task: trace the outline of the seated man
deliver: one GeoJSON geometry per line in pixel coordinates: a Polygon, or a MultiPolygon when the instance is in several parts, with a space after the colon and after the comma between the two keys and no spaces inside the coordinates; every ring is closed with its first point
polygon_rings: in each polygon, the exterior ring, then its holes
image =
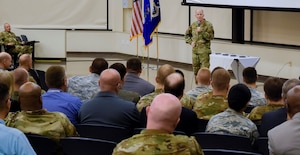
{"type": "Polygon", "coordinates": [[[20,131],[17,129],[9,127],[6,126],[4,120],[7,115],[9,111],[10,107],[9,87],[1,82],[0,85],[0,138],[2,141],[0,147],[0,152],[1,154],[10,155],[34,155],[36,154],[33,149],[25,135],[20,131]]]}
{"type": "Polygon", "coordinates": [[[210,119],[207,125],[206,132],[232,134],[249,137],[253,143],[258,137],[259,136],[257,128],[255,124],[250,120],[246,118],[243,114],[244,109],[246,108],[251,97],[251,93],[247,86],[243,84],[237,84],[233,86],[232,86],[228,94],[228,100],[229,108],[225,110],[225,111],[214,116],[210,119]]]}
{"type": "Polygon", "coordinates": [[[172,134],[179,121],[179,117],[181,112],[182,107],[178,98],[171,94],[163,93],[156,96],[153,100],[150,106],[147,107],[147,126],[145,130],[142,130],[140,134],[137,134],[130,138],[124,140],[117,145],[113,151],[113,155],[132,154],[181,154],[202,155],[204,154],[201,149],[194,137],[190,137],[183,135],[176,135],[176,136],[172,134]]]}
{"type": "Polygon", "coordinates": [[[11,70],[12,61],[12,57],[6,52],[1,52],[0,55],[0,72],[9,70],[10,68],[11,70]]]}
{"type": "Polygon", "coordinates": [[[196,103],[194,104],[193,111],[195,111],[199,119],[208,120],[213,116],[227,109],[228,106],[227,97],[228,90],[230,86],[230,75],[228,71],[222,68],[217,68],[219,69],[214,70],[212,76],[211,85],[213,90],[209,92],[198,96],[196,99],[196,103]]]}
{"type": "Polygon", "coordinates": [[[10,113],[6,119],[7,126],[16,128],[22,131],[27,134],[36,134],[49,137],[55,140],[59,140],[61,138],[71,136],[78,136],[76,129],[66,116],[62,113],[58,112],[48,112],[44,109],[42,109],[41,88],[36,84],[32,82],[28,82],[24,84],[19,88],[19,100],[21,107],[21,112],[10,113]]]}

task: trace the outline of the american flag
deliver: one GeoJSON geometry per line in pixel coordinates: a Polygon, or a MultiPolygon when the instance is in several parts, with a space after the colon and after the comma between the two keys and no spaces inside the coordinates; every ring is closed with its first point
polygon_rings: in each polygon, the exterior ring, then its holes
{"type": "Polygon", "coordinates": [[[140,0],[135,0],[133,1],[132,16],[132,21],[130,35],[130,41],[135,37],[136,37],[142,34],[143,30],[143,19],[142,15],[141,8],[140,0]]]}

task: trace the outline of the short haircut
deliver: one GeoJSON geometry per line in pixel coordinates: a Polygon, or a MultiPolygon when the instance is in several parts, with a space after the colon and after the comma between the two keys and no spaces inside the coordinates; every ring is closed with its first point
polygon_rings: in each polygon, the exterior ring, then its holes
{"type": "Polygon", "coordinates": [[[300,85],[300,80],[296,79],[290,79],[288,80],[283,83],[282,90],[282,97],[285,98],[288,91],[292,88],[297,85],[300,85]]]}
{"type": "Polygon", "coordinates": [[[227,88],[230,82],[230,75],[228,71],[223,68],[218,68],[220,69],[217,69],[213,72],[212,77],[212,83],[213,89],[220,90],[228,89],[227,88]]]}
{"type": "Polygon", "coordinates": [[[117,70],[119,72],[121,79],[123,79],[126,73],[126,67],[121,63],[116,63],[112,64],[109,68],[111,68],[117,70]]]}
{"type": "Polygon", "coordinates": [[[103,58],[95,58],[92,63],[91,67],[90,68],[92,73],[94,73],[100,75],[102,71],[108,68],[108,62],[103,58]]]}
{"type": "Polygon", "coordinates": [[[175,72],[175,70],[172,66],[168,64],[163,64],[165,65],[160,66],[157,71],[157,75],[156,75],[158,80],[157,82],[161,83],[159,84],[164,84],[164,82],[167,76],[170,75],[170,74],[175,72]]]}
{"type": "Polygon", "coordinates": [[[264,83],[264,91],[267,97],[272,101],[279,101],[282,97],[282,90],[283,82],[280,78],[274,77],[269,77],[264,83]]]}
{"type": "Polygon", "coordinates": [[[253,67],[248,67],[244,69],[243,72],[243,76],[245,83],[250,84],[255,83],[257,80],[257,72],[255,68],[253,67]]]}
{"type": "Polygon", "coordinates": [[[127,68],[129,72],[140,72],[142,68],[141,69],[142,65],[141,60],[138,58],[131,58],[127,60],[126,65],[127,68]]]}
{"type": "Polygon", "coordinates": [[[64,80],[66,76],[65,73],[65,69],[61,66],[51,66],[46,70],[45,77],[46,83],[49,88],[61,88],[64,84],[64,80]]]}
{"type": "Polygon", "coordinates": [[[5,84],[1,82],[0,83],[0,110],[3,110],[4,109],[6,105],[5,106],[7,99],[8,101],[9,95],[9,87],[5,84]]]}
{"type": "Polygon", "coordinates": [[[249,89],[246,85],[242,84],[237,84],[233,86],[232,86],[229,91],[228,96],[228,104],[230,108],[235,110],[236,111],[240,111],[244,108],[245,108],[247,104],[250,100],[251,96],[251,93],[249,89]]]}
{"type": "Polygon", "coordinates": [[[173,95],[177,97],[181,97],[183,94],[185,86],[185,81],[183,77],[180,73],[173,73],[169,75],[166,79],[164,83],[164,92],[167,93],[173,94],[173,95]],[[178,77],[181,76],[180,78],[178,77]]]}

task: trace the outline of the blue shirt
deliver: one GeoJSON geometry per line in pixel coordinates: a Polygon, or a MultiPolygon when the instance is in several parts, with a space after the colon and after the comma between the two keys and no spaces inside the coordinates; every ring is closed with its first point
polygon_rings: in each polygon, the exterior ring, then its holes
{"type": "Polygon", "coordinates": [[[42,95],[43,107],[45,109],[50,112],[61,112],[65,114],[69,119],[72,123],[72,124],[76,125],[78,122],[78,112],[82,104],[81,100],[77,97],[66,92],[60,91],[62,90],[50,88],[47,92],[42,95]]]}
{"type": "Polygon", "coordinates": [[[5,126],[5,122],[1,119],[0,120],[0,138],[1,142],[0,149],[0,154],[9,155],[36,155],[36,154],[28,140],[24,134],[20,131],[18,129],[12,128],[5,126]]]}

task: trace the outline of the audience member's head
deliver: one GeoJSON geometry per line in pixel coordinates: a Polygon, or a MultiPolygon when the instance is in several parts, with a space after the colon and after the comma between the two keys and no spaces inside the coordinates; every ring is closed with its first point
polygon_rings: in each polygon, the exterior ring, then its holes
{"type": "Polygon", "coordinates": [[[3,119],[6,117],[10,109],[11,104],[10,99],[9,91],[9,87],[5,84],[1,82],[0,83],[0,118],[3,119]]]}
{"type": "Polygon", "coordinates": [[[168,75],[170,75],[170,74],[175,72],[175,70],[172,66],[168,64],[163,64],[165,65],[160,66],[157,71],[156,79],[156,83],[160,85],[164,85],[165,80],[168,75]]]}
{"type": "Polygon", "coordinates": [[[282,98],[285,99],[286,99],[286,95],[288,91],[292,88],[297,85],[300,85],[300,80],[298,79],[290,79],[288,80],[283,83],[282,90],[282,98]]]}
{"type": "Polygon", "coordinates": [[[5,72],[0,72],[0,82],[6,84],[9,89],[9,94],[12,95],[14,91],[14,77],[12,73],[8,71],[3,71],[5,72]]]}
{"type": "Polygon", "coordinates": [[[196,78],[197,85],[210,85],[211,79],[211,73],[209,69],[207,68],[201,68],[198,72],[196,78]]]}
{"type": "Polygon", "coordinates": [[[142,64],[140,59],[138,58],[134,58],[136,57],[128,59],[126,64],[127,72],[132,73],[138,74],[142,72],[142,64]]]}
{"type": "Polygon", "coordinates": [[[117,70],[119,73],[122,81],[124,81],[124,79],[126,72],[126,67],[121,63],[116,63],[112,64],[109,68],[111,68],[117,70]]]}
{"type": "Polygon", "coordinates": [[[296,113],[300,112],[300,86],[298,85],[294,87],[287,92],[286,100],[285,100],[288,114],[291,119],[296,113]]]}
{"type": "Polygon", "coordinates": [[[108,68],[108,63],[105,59],[101,58],[95,58],[92,63],[93,64],[89,67],[89,71],[92,73],[94,73],[100,75],[102,71],[108,68]]]}
{"type": "Polygon", "coordinates": [[[244,69],[242,74],[243,76],[243,81],[247,84],[255,84],[257,80],[257,78],[258,78],[256,69],[253,67],[248,67],[244,69]]]}
{"type": "Polygon", "coordinates": [[[213,91],[217,91],[228,90],[230,85],[230,75],[228,71],[222,68],[218,68],[220,69],[217,69],[213,72],[212,77],[211,84],[213,88],[213,91]]]}
{"type": "Polygon", "coordinates": [[[179,99],[173,95],[168,93],[164,93],[157,95],[153,100],[150,106],[147,107],[147,124],[146,128],[149,129],[156,129],[166,131],[169,133],[173,133],[173,132],[177,125],[180,119],[181,110],[182,108],[179,99]]]}
{"type": "Polygon", "coordinates": [[[33,111],[42,109],[41,89],[42,88],[38,85],[32,82],[25,82],[19,89],[19,101],[21,108],[21,110],[26,111],[33,111]]]}
{"type": "Polygon", "coordinates": [[[228,104],[230,108],[238,112],[243,112],[246,107],[247,107],[248,103],[249,102],[251,97],[251,93],[249,89],[246,85],[242,84],[235,84],[237,85],[232,86],[229,91],[228,96],[228,104]]]}
{"type": "Polygon", "coordinates": [[[219,66],[215,67],[211,72],[211,76],[212,76],[214,72],[218,69],[225,69],[223,67],[219,66]]]}
{"type": "Polygon", "coordinates": [[[184,74],[181,70],[177,69],[175,69],[175,72],[180,74],[180,76],[181,74],[184,79],[184,74]]]}
{"type": "Polygon", "coordinates": [[[6,32],[10,32],[11,31],[11,27],[9,23],[5,23],[4,25],[4,29],[6,32]]]}
{"type": "Polygon", "coordinates": [[[49,88],[55,88],[60,89],[64,91],[66,91],[67,81],[66,75],[65,73],[65,69],[61,66],[50,66],[46,71],[45,75],[45,79],[46,83],[49,88]]]}
{"type": "Polygon", "coordinates": [[[0,68],[4,70],[6,70],[10,68],[12,63],[12,58],[9,53],[5,52],[1,52],[0,55],[0,68]]]}
{"type": "Polygon", "coordinates": [[[12,71],[14,78],[15,90],[16,92],[18,88],[25,83],[29,81],[29,73],[23,68],[15,68],[17,69],[13,70],[13,73],[12,71]]]}
{"type": "Polygon", "coordinates": [[[264,83],[264,87],[265,97],[267,100],[274,101],[276,102],[281,100],[282,98],[282,90],[283,82],[280,78],[274,77],[269,77],[264,83]]]}
{"type": "Polygon", "coordinates": [[[27,70],[31,69],[32,67],[32,59],[30,54],[22,54],[19,58],[19,66],[25,68],[27,70]]]}
{"type": "Polygon", "coordinates": [[[101,92],[112,92],[116,94],[118,93],[118,91],[121,87],[121,79],[120,75],[117,70],[113,69],[105,69],[100,75],[99,81],[98,83],[100,87],[101,92]]]}
{"type": "Polygon", "coordinates": [[[183,95],[185,86],[185,81],[183,77],[180,73],[174,72],[176,73],[172,73],[166,77],[164,84],[164,91],[165,93],[169,93],[174,95],[178,98],[180,99],[183,95]]]}

